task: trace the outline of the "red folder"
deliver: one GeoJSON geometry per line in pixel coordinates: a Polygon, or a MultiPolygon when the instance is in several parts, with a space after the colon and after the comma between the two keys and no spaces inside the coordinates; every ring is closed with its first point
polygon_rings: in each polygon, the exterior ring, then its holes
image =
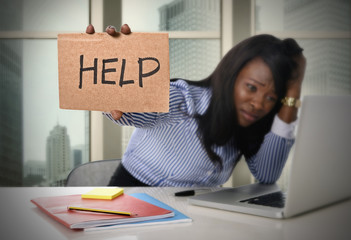
{"type": "Polygon", "coordinates": [[[52,218],[69,228],[74,229],[81,229],[94,227],[136,222],[148,220],[158,219],[175,216],[173,212],[159,207],[139,199],[126,194],[124,194],[112,200],[82,199],[80,195],[71,195],[51,197],[43,197],[30,200],[33,203],[52,218]],[[111,210],[126,212],[131,212],[133,216],[127,216],[101,213],[85,212],[72,210],[68,210],[68,206],[78,206],[86,208],[93,208],[111,210]]]}

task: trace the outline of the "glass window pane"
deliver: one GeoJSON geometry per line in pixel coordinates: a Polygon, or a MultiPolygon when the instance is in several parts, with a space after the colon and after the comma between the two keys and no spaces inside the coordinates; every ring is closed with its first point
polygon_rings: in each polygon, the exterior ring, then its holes
{"type": "Polygon", "coordinates": [[[0,40],[0,186],[22,186],[22,157],[23,153],[22,142],[22,122],[23,116],[22,91],[23,87],[22,78],[22,42],[18,40],[17,41],[5,40],[0,40]]]}
{"type": "Polygon", "coordinates": [[[220,60],[220,40],[188,39],[170,39],[170,72],[171,78],[182,78],[190,80],[200,80],[208,76],[216,67],[220,60]]]}
{"type": "Polygon", "coordinates": [[[304,49],[304,53],[307,60],[307,66],[302,91],[302,95],[347,95],[351,94],[351,39],[311,39],[307,40],[298,40],[298,42],[304,49]]]}
{"type": "Polygon", "coordinates": [[[0,0],[1,7],[0,10],[0,31],[75,31],[84,32],[88,22],[89,22],[89,0],[62,0],[58,1],[54,0],[0,0]]]}
{"type": "MultiPolygon", "coordinates": [[[[57,40],[0,40],[2,59],[7,58],[0,66],[1,85],[6,87],[1,87],[1,102],[0,107],[2,116],[0,138],[1,159],[5,156],[6,161],[2,160],[0,167],[1,171],[8,169],[12,171],[23,168],[23,172],[18,170],[21,175],[18,179],[22,179],[23,173],[23,185],[63,185],[70,170],[75,166],[89,161],[89,115],[87,111],[59,110],[57,55],[57,40]]],[[[11,179],[4,179],[0,185],[12,185],[11,179]]]]}
{"type": "Polygon", "coordinates": [[[255,10],[256,24],[256,31],[311,31],[351,31],[351,19],[350,15],[351,1],[347,0],[336,0],[332,1],[328,0],[322,0],[318,1],[312,0],[256,0],[255,10]]]}
{"type": "Polygon", "coordinates": [[[147,0],[149,1],[141,0],[122,0],[122,23],[128,23],[132,30],[133,31],[203,31],[211,31],[220,29],[220,1],[214,0],[147,0]]]}
{"type": "MultiPolygon", "coordinates": [[[[85,111],[60,110],[58,100],[57,47],[57,40],[32,40],[0,39],[0,110],[1,114],[0,123],[0,186],[30,186],[63,185],[69,171],[75,166],[89,161],[89,113],[85,111]]],[[[0,0],[1,7],[0,12],[0,31],[31,31],[35,32],[56,31],[84,31],[89,22],[89,0],[64,1],[44,0],[0,0]]]]}
{"type": "MultiPolygon", "coordinates": [[[[297,39],[298,43],[304,48],[304,54],[307,60],[306,70],[302,90],[302,95],[351,95],[351,39],[297,39]]],[[[283,190],[287,188],[289,177],[289,171],[293,155],[293,151],[291,151],[287,163],[279,180],[278,183],[283,190]]]]}
{"type": "MultiPolygon", "coordinates": [[[[63,110],[59,109],[58,86],[57,40],[25,40],[23,43],[23,109],[24,129],[24,164],[29,163],[34,160],[46,163],[46,183],[50,185],[62,185],[62,180],[66,179],[69,172],[74,166],[88,161],[88,148],[89,144],[86,140],[86,135],[89,135],[87,125],[88,112],[82,111],[63,110]]],[[[24,175],[27,174],[25,170],[24,175]]]]}

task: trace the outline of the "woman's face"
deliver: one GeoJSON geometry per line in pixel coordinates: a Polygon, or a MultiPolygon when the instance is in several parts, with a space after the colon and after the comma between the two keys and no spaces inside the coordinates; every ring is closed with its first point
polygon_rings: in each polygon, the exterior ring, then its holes
{"type": "Polygon", "coordinates": [[[260,58],[255,58],[246,64],[240,72],[236,80],[234,90],[234,104],[236,108],[239,126],[248,127],[268,114],[273,108],[277,101],[277,96],[275,92],[274,82],[272,74],[267,64],[260,58]]]}

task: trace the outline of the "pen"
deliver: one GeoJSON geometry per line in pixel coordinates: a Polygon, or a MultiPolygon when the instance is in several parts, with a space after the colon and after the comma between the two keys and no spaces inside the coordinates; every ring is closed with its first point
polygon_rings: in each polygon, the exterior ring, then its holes
{"type": "Polygon", "coordinates": [[[68,206],[68,210],[70,210],[84,211],[93,212],[103,213],[112,214],[128,216],[130,216],[133,214],[129,212],[116,211],[112,210],[101,209],[87,208],[71,206],[68,206]]]}
{"type": "Polygon", "coordinates": [[[195,190],[187,190],[185,191],[176,192],[175,195],[176,196],[191,196],[195,195],[195,190]]]}

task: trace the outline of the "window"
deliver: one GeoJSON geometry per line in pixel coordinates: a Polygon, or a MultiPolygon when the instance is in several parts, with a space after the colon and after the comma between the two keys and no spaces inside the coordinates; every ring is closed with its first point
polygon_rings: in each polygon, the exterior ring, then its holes
{"type": "MultiPolygon", "coordinates": [[[[318,1],[314,0],[255,0],[254,11],[253,34],[265,33],[269,33],[281,38],[291,37],[296,39],[300,45],[304,48],[304,53],[307,59],[307,67],[303,84],[302,95],[351,95],[351,15],[350,17],[351,2],[347,0],[334,0],[336,1],[322,0],[318,1]]],[[[288,171],[290,162],[289,160],[280,181],[282,186],[286,186],[288,171]]]]}
{"type": "Polygon", "coordinates": [[[222,47],[220,12],[223,1],[209,0],[204,1],[194,0],[160,0],[140,1],[130,0],[113,1],[65,0],[61,1],[33,0],[1,0],[0,20],[4,23],[0,26],[0,108],[1,112],[0,129],[0,186],[35,186],[62,185],[68,173],[74,166],[92,160],[98,160],[112,157],[119,158],[127,145],[131,131],[124,127],[122,132],[114,125],[115,130],[111,131],[111,125],[92,112],[82,111],[62,110],[58,108],[57,34],[61,32],[82,32],[91,21],[97,31],[103,31],[107,23],[118,27],[120,23],[120,11],[122,12],[123,22],[129,23],[133,31],[166,31],[170,33],[171,63],[171,77],[179,77],[196,80],[206,77],[216,66],[221,56],[222,47]],[[115,133],[122,134],[122,140],[115,142],[115,133]],[[121,151],[120,156],[116,155],[116,151],[121,151]]]}
{"type": "MultiPolygon", "coordinates": [[[[150,1],[138,0],[122,0],[122,22],[127,23],[131,27],[132,31],[148,32],[155,31],[165,31],[169,32],[170,42],[170,78],[180,78],[192,80],[200,80],[208,76],[214,70],[221,58],[221,38],[220,33],[221,25],[221,1],[213,0],[154,0],[150,1]]],[[[122,127],[122,138],[123,144],[122,149],[123,153],[129,141],[129,139],[134,128],[130,127],[122,127]]]]}
{"type": "Polygon", "coordinates": [[[84,31],[89,22],[89,0],[68,1],[20,0],[1,0],[0,19],[2,23],[0,29],[0,109],[1,113],[0,128],[0,186],[56,186],[63,185],[68,173],[74,166],[89,161],[89,112],[81,111],[63,110],[59,109],[58,90],[57,55],[57,44],[56,37],[58,32],[74,31],[79,32],[84,31]]]}

